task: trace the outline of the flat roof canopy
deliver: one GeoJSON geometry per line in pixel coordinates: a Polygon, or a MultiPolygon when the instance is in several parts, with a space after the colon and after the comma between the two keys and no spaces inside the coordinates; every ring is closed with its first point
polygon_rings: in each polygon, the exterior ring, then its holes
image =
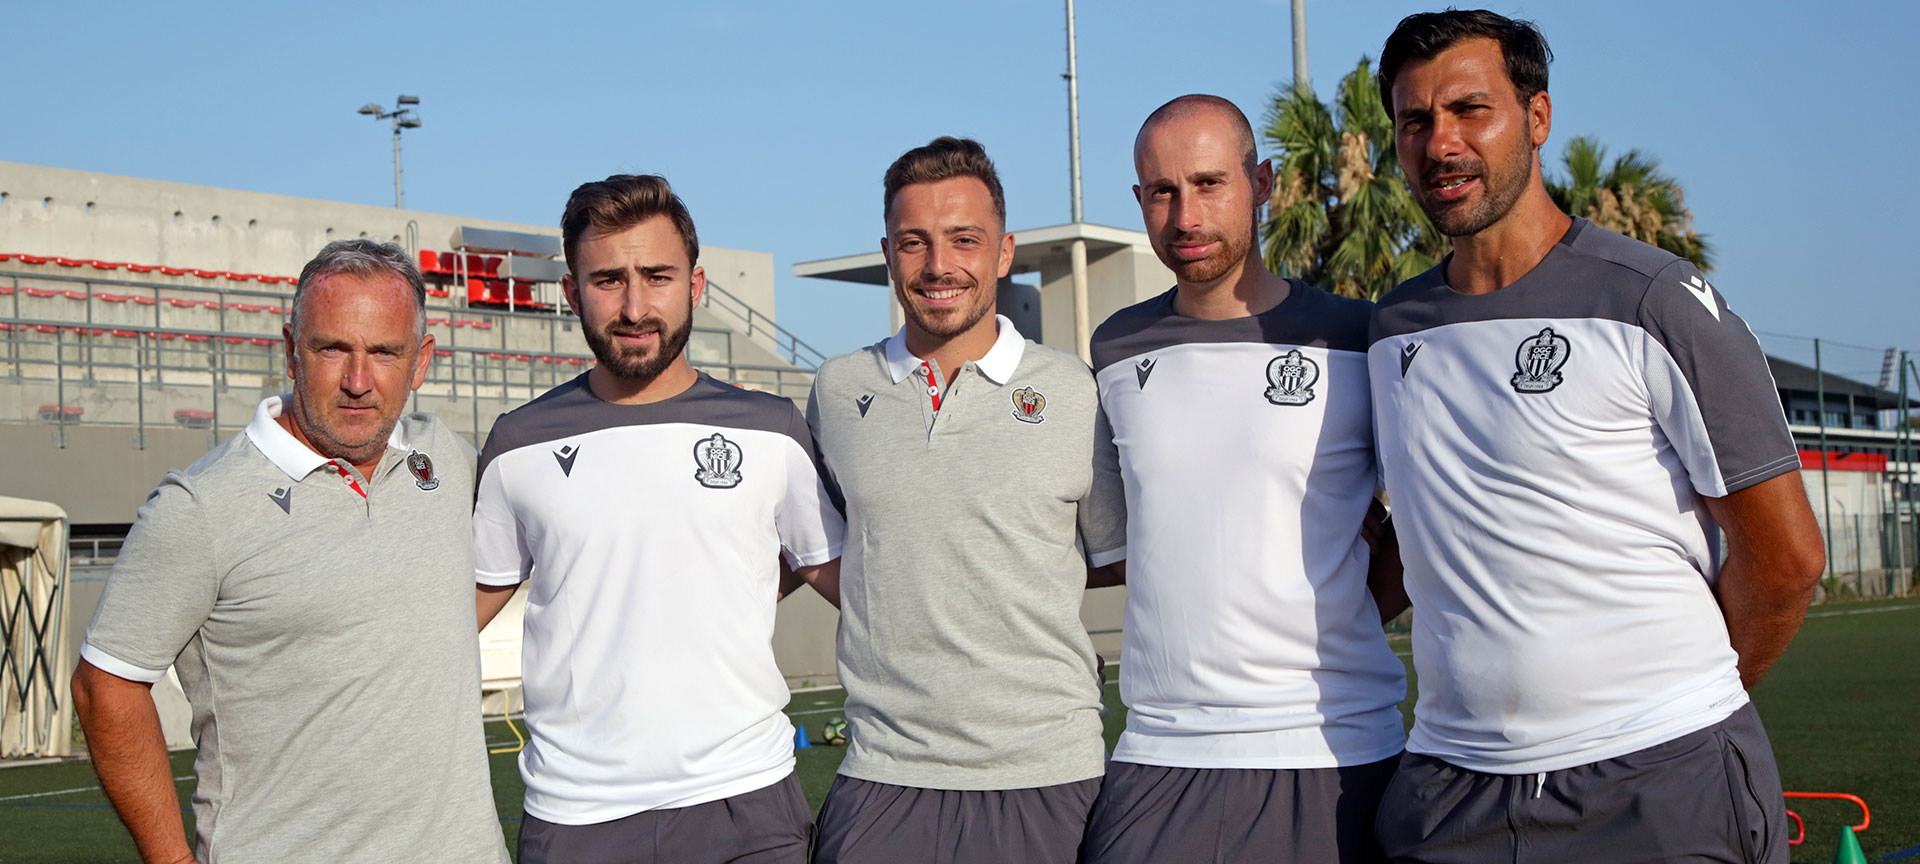
{"type": "MultiPolygon", "coordinates": [[[[1087,223],[1072,223],[1013,232],[1016,246],[1011,273],[1039,272],[1045,266],[1067,267],[1068,254],[1066,245],[1075,239],[1085,239],[1089,259],[1129,248],[1149,249],[1148,236],[1143,232],[1087,223]]],[[[793,275],[884,286],[889,284],[887,267],[883,255],[877,250],[869,253],[796,263],[792,268],[793,275]]]]}

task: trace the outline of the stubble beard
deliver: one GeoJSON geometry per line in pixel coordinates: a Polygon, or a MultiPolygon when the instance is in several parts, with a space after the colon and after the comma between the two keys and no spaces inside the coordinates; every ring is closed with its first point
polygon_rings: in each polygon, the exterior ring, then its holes
{"type": "Polygon", "coordinates": [[[930,286],[916,280],[908,283],[901,292],[900,302],[905,316],[916,328],[938,339],[951,339],[969,331],[981,322],[993,307],[992,297],[984,294],[977,283],[945,283],[930,286]],[[973,302],[969,307],[934,310],[924,309],[915,302],[918,290],[942,287],[963,287],[968,289],[973,302]]]}
{"type": "Polygon", "coordinates": [[[582,319],[582,332],[599,365],[618,378],[645,387],[667,369],[683,352],[690,339],[692,316],[691,311],[678,328],[668,328],[660,318],[650,316],[637,324],[616,320],[599,329],[589,326],[582,319]],[[660,332],[654,351],[647,352],[622,348],[615,341],[615,334],[639,335],[647,332],[660,332]]]}
{"type": "Polygon", "coordinates": [[[1200,234],[1176,233],[1165,236],[1157,251],[1160,258],[1182,284],[1203,285],[1216,282],[1244,263],[1253,244],[1252,231],[1231,234],[1200,234]],[[1173,247],[1177,242],[1218,242],[1221,246],[1212,254],[1199,260],[1185,261],[1173,254],[1173,247]]]}
{"type": "Polygon", "coordinates": [[[1443,235],[1455,238],[1475,235],[1503,219],[1515,206],[1532,179],[1535,148],[1529,138],[1522,137],[1516,147],[1508,154],[1511,158],[1496,172],[1482,159],[1465,159],[1433,164],[1427,168],[1415,199],[1434,225],[1443,235]],[[1477,200],[1450,203],[1435,200],[1433,177],[1447,173],[1473,173],[1481,179],[1483,189],[1477,200]]]}

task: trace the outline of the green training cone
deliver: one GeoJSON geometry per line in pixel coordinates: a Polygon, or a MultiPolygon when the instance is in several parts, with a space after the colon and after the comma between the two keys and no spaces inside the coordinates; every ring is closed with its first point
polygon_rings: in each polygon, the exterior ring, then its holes
{"type": "Polygon", "coordinates": [[[1865,855],[1852,826],[1845,826],[1838,842],[1834,859],[1834,864],[1868,864],[1868,860],[1865,855]]]}

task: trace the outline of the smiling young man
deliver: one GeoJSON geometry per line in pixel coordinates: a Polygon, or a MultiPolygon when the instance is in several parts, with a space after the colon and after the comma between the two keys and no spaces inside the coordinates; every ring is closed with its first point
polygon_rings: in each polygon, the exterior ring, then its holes
{"type": "Polygon", "coordinates": [[[1098,442],[1104,468],[1123,476],[1128,507],[1121,693],[1130,710],[1089,827],[1081,859],[1088,864],[1251,860],[1377,862],[1381,856],[1371,832],[1375,809],[1405,740],[1398,705],[1405,697],[1404,669],[1387,644],[1381,623],[1405,607],[1392,554],[1375,556],[1363,536],[1376,485],[1364,339],[1372,305],[1268,272],[1255,239],[1258,209],[1271,193],[1272,167],[1257,160],[1252,130],[1238,107],[1219,97],[1190,94],[1150,114],[1135,139],[1136,195],[1151,243],[1177,279],[1173,290],[1116,313],[1097,329],[1091,342],[1099,394],[1112,434],[1098,442]]]}
{"type": "Polygon", "coordinates": [[[246,430],[182,471],[171,472],[144,504],[100,599],[73,681],[75,702],[102,785],[149,864],[192,861],[150,687],[174,667],[193,708],[197,861],[507,861],[492,799],[479,711],[479,655],[470,617],[472,448],[429,414],[402,415],[410,392],[422,385],[435,342],[425,331],[424,283],[406,252],[396,245],[349,239],[327,245],[300,275],[283,337],[293,393],[264,400],[246,430]]]}
{"type": "Polygon", "coordinates": [[[1075,357],[1025,340],[996,309],[997,281],[1009,272],[1014,248],[997,173],[979,143],[942,137],[899,158],[885,173],[883,250],[907,323],[891,339],[820,366],[808,412],[827,469],[844,497],[848,539],[840,579],[839,674],[847,693],[850,746],[819,816],[818,864],[887,864],[904,861],[1072,862],[1099,784],[1105,758],[1094,652],[1079,615],[1090,558],[1100,564],[1123,540],[1118,483],[1100,483],[1092,468],[1097,403],[1090,374],[1075,357]]]}
{"type": "Polygon", "coordinates": [[[693,369],[685,351],[705,283],[692,217],[664,178],[616,175],[575,189],[561,221],[569,272],[562,285],[598,365],[499,419],[483,447],[474,528],[479,626],[485,627],[521,583],[529,582],[522,663],[529,742],[519,759],[527,793],[517,852],[521,864],[644,862],[798,864],[807,858],[812,819],[794,771],[793,727],[782,711],[789,694],[771,648],[782,561],[829,596],[843,525],[822,483],[805,419],[789,399],[734,387],[693,369]]]}
{"type": "Polygon", "coordinates": [[[1381,459],[1405,554],[1420,694],[1408,749],[1381,805],[1377,836],[1394,860],[1429,862],[1786,861],[1781,785],[1768,740],[1746,692],[1783,652],[1799,626],[1823,565],[1820,539],[1797,472],[1799,464],[1763,354],[1751,331],[1689,261],[1559,212],[1543,185],[1539,158],[1552,124],[1545,40],[1532,25],[1480,10],[1410,15],[1383,49],[1378,86],[1394,117],[1397,153],[1418,203],[1454,246],[1443,263],[1382,298],[1371,326],[1369,357],[1381,459]]]}

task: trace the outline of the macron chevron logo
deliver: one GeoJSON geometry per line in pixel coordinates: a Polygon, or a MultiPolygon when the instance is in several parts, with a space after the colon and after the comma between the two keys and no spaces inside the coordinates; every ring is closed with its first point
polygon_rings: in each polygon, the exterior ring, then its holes
{"type": "Polygon", "coordinates": [[[1135,368],[1139,387],[1142,391],[1148,379],[1157,363],[1157,359],[1149,357],[1138,362],[1135,368]]]}
{"type": "Polygon", "coordinates": [[[561,468],[564,475],[570,477],[571,471],[580,449],[572,445],[567,445],[552,453],[561,468]]]}
{"type": "Polygon", "coordinates": [[[290,487],[286,487],[276,489],[269,493],[269,498],[286,513],[290,515],[290,487]]]}
{"type": "Polygon", "coordinates": [[[1422,347],[1423,343],[1410,343],[1402,347],[1401,354],[1401,365],[1403,380],[1408,370],[1416,355],[1422,347]]]}
{"type": "Polygon", "coordinates": [[[864,394],[855,400],[857,407],[862,418],[866,416],[874,398],[873,394],[864,394]]]}
{"type": "Polygon", "coordinates": [[[1693,296],[1703,304],[1716,321],[1720,320],[1720,311],[1713,295],[1712,287],[1697,275],[1690,275],[1687,280],[1682,283],[1693,296]]]}

